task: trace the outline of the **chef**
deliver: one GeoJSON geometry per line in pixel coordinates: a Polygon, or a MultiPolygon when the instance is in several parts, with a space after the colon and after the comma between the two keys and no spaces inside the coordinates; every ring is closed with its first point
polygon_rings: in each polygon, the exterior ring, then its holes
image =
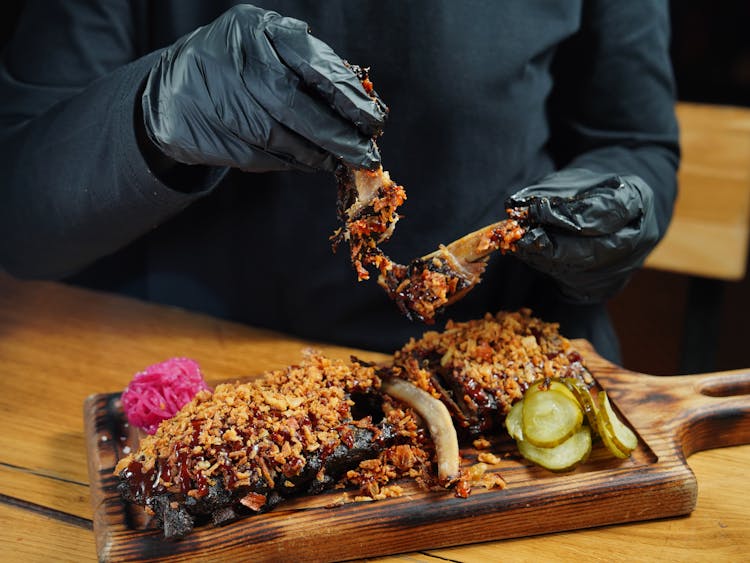
{"type": "Polygon", "coordinates": [[[506,206],[528,206],[532,225],[513,254],[491,258],[482,283],[442,317],[463,320],[504,309],[528,307],[545,320],[559,322],[566,337],[586,337],[608,359],[619,361],[618,341],[606,313],[606,301],[618,292],[664,234],[673,209],[679,153],[669,45],[668,3],[651,0],[507,1],[258,1],[254,6],[192,0],[84,2],[62,1],[27,2],[0,64],[0,155],[4,176],[0,189],[0,267],[19,277],[57,279],[195,310],[312,339],[390,352],[427,328],[403,317],[375,282],[358,282],[346,252],[331,253],[329,238],[337,227],[334,169],[339,163],[368,169],[382,165],[408,193],[398,228],[383,250],[402,264],[505,216],[506,206]],[[388,111],[372,100],[344,60],[366,67],[388,111]]]}

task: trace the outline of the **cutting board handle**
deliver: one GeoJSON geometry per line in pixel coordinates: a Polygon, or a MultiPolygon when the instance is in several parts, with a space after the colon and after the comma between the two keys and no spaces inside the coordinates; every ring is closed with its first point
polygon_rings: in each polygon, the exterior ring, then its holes
{"type": "Polygon", "coordinates": [[[682,415],[678,417],[681,421],[679,438],[686,457],[697,451],[750,443],[750,370],[736,372],[709,374],[697,376],[680,376],[685,383],[686,395],[681,411],[682,415]]]}
{"type": "Polygon", "coordinates": [[[685,457],[702,450],[750,443],[750,370],[741,370],[695,375],[673,376],[655,376],[625,371],[613,365],[596,376],[626,419],[632,419],[632,424],[637,431],[638,427],[661,429],[666,441],[672,441],[685,457]]]}

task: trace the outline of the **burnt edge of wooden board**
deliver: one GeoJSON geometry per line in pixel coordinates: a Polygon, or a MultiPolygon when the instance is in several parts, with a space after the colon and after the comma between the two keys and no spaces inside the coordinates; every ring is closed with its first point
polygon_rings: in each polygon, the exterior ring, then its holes
{"type": "MultiPolygon", "coordinates": [[[[640,445],[627,461],[609,457],[598,442],[589,460],[571,473],[555,474],[534,466],[519,457],[510,439],[495,441],[491,451],[502,458],[501,463],[490,470],[499,472],[509,485],[503,490],[474,489],[468,499],[457,498],[450,492],[425,492],[411,483],[404,483],[405,496],[373,502],[350,502],[335,506],[342,496],[341,490],[287,501],[268,513],[251,516],[220,527],[200,526],[184,540],[164,540],[159,529],[149,528],[139,507],[131,506],[120,498],[113,469],[126,447],[135,447],[128,436],[118,394],[98,394],[86,399],[84,411],[97,551],[100,561],[187,560],[194,558],[220,558],[224,561],[259,560],[342,560],[526,536],[688,514],[694,509],[697,492],[695,480],[674,437],[665,434],[663,428],[642,428],[625,418],[639,435],[640,445]]],[[[586,358],[592,373],[621,369],[598,358],[586,358]]],[[[477,451],[462,447],[463,464],[475,463],[477,451]]]]}

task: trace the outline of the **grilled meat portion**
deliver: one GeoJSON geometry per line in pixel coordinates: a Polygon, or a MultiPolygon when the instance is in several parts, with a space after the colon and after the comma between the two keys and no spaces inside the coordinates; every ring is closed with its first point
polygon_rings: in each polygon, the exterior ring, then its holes
{"type": "Polygon", "coordinates": [[[442,247],[439,252],[428,258],[417,258],[408,265],[392,264],[380,274],[378,282],[396,304],[401,312],[411,320],[419,320],[432,325],[436,316],[444,307],[460,299],[479,281],[486,265],[486,259],[473,263],[461,263],[446,247],[442,247]]]}
{"type": "Polygon", "coordinates": [[[372,266],[381,271],[388,268],[391,262],[378,246],[390,238],[399,219],[398,209],[406,199],[404,188],[393,181],[387,172],[380,167],[376,170],[355,169],[342,165],[337,170],[336,175],[338,186],[338,215],[342,226],[331,236],[334,252],[342,241],[348,242],[351,260],[360,281],[369,279],[368,266],[372,266]]]}
{"type": "Polygon", "coordinates": [[[392,181],[388,173],[380,169],[373,171],[351,168],[341,165],[336,173],[339,189],[338,214],[343,226],[336,231],[332,237],[334,252],[343,240],[349,243],[351,260],[359,281],[370,279],[369,266],[375,267],[379,272],[378,282],[407,318],[432,324],[437,314],[445,307],[459,300],[480,281],[490,254],[496,251],[504,253],[514,251],[516,242],[525,234],[527,227],[527,209],[508,209],[509,218],[476,231],[406,265],[399,264],[384,254],[379,245],[389,239],[399,218],[397,211],[406,198],[403,187],[392,181]]]}
{"type": "Polygon", "coordinates": [[[414,260],[407,266],[391,263],[382,268],[378,282],[408,318],[420,320],[428,324],[434,323],[436,315],[447,306],[461,299],[480,282],[491,253],[498,251],[504,253],[516,251],[516,242],[525,234],[528,227],[528,211],[524,208],[507,208],[508,218],[473,232],[429,254],[414,260]]]}
{"type": "MultiPolygon", "coordinates": [[[[405,189],[391,179],[389,173],[380,166],[376,170],[356,169],[341,163],[335,173],[338,186],[338,199],[337,212],[341,225],[331,237],[334,253],[344,240],[349,244],[351,262],[357,274],[358,281],[370,279],[369,266],[379,270],[378,283],[408,318],[433,323],[436,314],[445,307],[459,300],[480,281],[490,253],[516,251],[515,243],[527,232],[528,208],[507,209],[508,219],[483,228],[406,265],[396,263],[383,253],[379,245],[390,238],[400,217],[397,211],[406,199],[405,189]]],[[[349,65],[376,103],[383,105],[368,76],[368,69],[353,65],[349,65]]]]}
{"type": "Polygon", "coordinates": [[[465,322],[448,321],[443,332],[429,331],[422,338],[410,340],[394,357],[394,373],[428,392],[445,403],[459,428],[473,436],[490,430],[501,424],[513,403],[522,398],[523,394],[532,382],[545,378],[562,377],[576,377],[591,385],[593,379],[585,367],[579,353],[575,351],[569,340],[559,334],[557,324],[544,322],[532,316],[530,310],[524,309],[517,312],[501,312],[494,316],[488,314],[482,319],[465,322]]]}
{"type": "Polygon", "coordinates": [[[373,409],[361,407],[354,399],[359,395],[374,398],[381,382],[373,367],[356,362],[349,364],[311,353],[300,365],[273,372],[255,382],[218,385],[213,393],[203,390],[174,417],[161,423],[156,433],[143,439],[137,451],[120,460],[115,470],[121,480],[119,488],[124,498],[153,512],[166,537],[180,537],[190,532],[196,523],[210,520],[217,525],[240,516],[268,510],[285,498],[298,493],[317,493],[330,487],[349,470],[356,468],[362,460],[374,458],[391,445],[408,441],[414,431],[414,418],[402,415],[401,419],[387,418],[373,423],[373,409]]]}
{"type": "MultiPolygon", "coordinates": [[[[404,188],[393,181],[388,173],[380,166],[374,170],[351,167],[341,163],[335,173],[338,187],[337,214],[341,225],[331,237],[334,253],[342,242],[348,242],[350,250],[350,257],[359,281],[370,279],[367,267],[373,266],[380,270],[387,268],[390,261],[378,246],[390,238],[400,217],[397,210],[405,201],[406,195],[404,188]]],[[[386,115],[389,110],[378,95],[369,76],[369,69],[346,63],[359,79],[364,89],[386,115]]]]}
{"type": "Polygon", "coordinates": [[[316,494],[337,485],[359,487],[361,495],[374,499],[399,495],[399,486],[390,482],[406,476],[429,488],[452,486],[466,477],[459,472],[457,437],[450,419],[466,438],[495,429],[532,383],[546,378],[575,377],[590,385],[594,381],[570,341],[559,334],[557,324],[543,322],[524,309],[465,322],[448,321],[443,332],[429,331],[396,352],[390,365],[375,365],[353,359],[348,364],[310,351],[299,365],[277,370],[254,382],[217,385],[214,391],[202,390],[172,418],[161,422],[155,434],[144,437],[138,450],[121,459],[115,468],[122,497],[152,513],[167,537],[182,537],[201,523],[222,524],[250,514],[267,511],[294,494],[316,494]],[[436,480],[432,464],[436,453],[438,473],[436,480]]]}

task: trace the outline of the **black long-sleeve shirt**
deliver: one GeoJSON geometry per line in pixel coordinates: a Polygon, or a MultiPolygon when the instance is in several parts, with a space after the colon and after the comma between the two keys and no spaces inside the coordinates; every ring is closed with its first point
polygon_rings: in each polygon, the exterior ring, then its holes
{"type": "MultiPolygon", "coordinates": [[[[134,129],[134,110],[141,87],[159,49],[222,13],[232,2],[121,0],[102,1],[29,1],[0,64],[0,266],[17,276],[57,278],[189,308],[314,339],[391,351],[426,328],[403,318],[375,282],[357,283],[345,250],[333,255],[327,239],[336,227],[334,178],[328,173],[287,172],[255,174],[200,168],[180,192],[165,185],[152,174],[139,150],[134,129]]],[[[503,201],[511,193],[560,168],[573,167],[640,176],[653,190],[662,234],[672,213],[678,152],[673,82],[668,55],[669,27],[666,0],[468,1],[403,0],[305,2],[301,0],[267,0],[255,4],[304,21],[343,58],[370,68],[372,80],[392,110],[380,144],[384,167],[408,190],[401,223],[383,250],[402,263],[504,216],[503,201]]],[[[561,321],[564,334],[589,338],[602,353],[617,360],[617,343],[603,305],[576,306],[562,301],[551,280],[509,256],[494,256],[480,286],[446,312],[448,317],[464,320],[490,311],[528,306],[545,319],[561,321]]]]}

